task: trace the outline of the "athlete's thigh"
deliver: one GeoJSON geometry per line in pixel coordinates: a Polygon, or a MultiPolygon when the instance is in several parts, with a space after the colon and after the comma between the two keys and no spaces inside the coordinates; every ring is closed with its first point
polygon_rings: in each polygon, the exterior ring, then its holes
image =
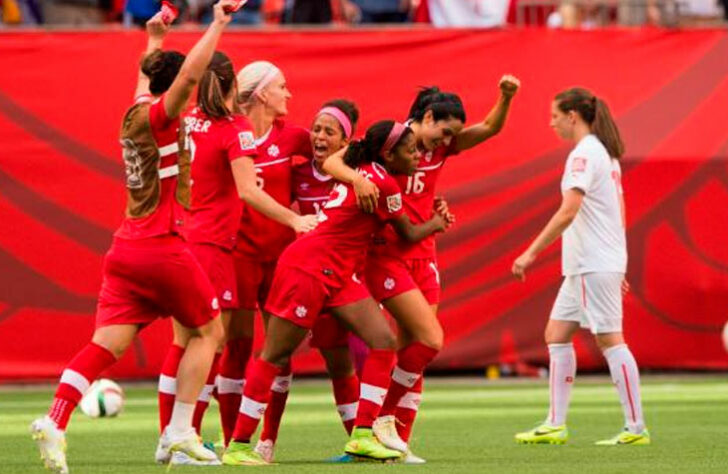
{"type": "Polygon", "coordinates": [[[341,306],[330,308],[331,313],[338,318],[366,343],[369,347],[374,349],[391,348],[395,347],[395,341],[394,336],[384,315],[376,302],[370,297],[356,302],[341,306]]]}
{"type": "Polygon", "coordinates": [[[442,345],[443,335],[443,330],[434,312],[420,290],[414,289],[398,295],[383,301],[384,306],[397,322],[399,327],[403,329],[406,334],[411,338],[433,347],[438,347],[442,345]]]}
{"type": "Polygon", "coordinates": [[[308,335],[308,329],[297,325],[286,319],[280,317],[272,316],[269,322],[269,329],[266,333],[265,341],[261,357],[265,360],[277,365],[282,366],[288,363],[291,355],[298,347],[308,335]]]}

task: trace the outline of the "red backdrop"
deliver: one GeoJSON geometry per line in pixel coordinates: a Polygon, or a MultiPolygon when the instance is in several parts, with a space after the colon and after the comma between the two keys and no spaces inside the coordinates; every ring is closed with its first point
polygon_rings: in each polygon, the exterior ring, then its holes
{"type": "MultiPolygon", "coordinates": [[[[377,118],[404,118],[418,86],[432,84],[461,93],[471,122],[484,117],[497,96],[497,81],[502,73],[515,73],[523,83],[504,131],[491,141],[448,162],[439,187],[458,215],[458,226],[438,240],[445,293],[441,313],[447,336],[446,348],[435,363],[438,368],[472,368],[515,359],[543,363],[547,357],[541,334],[560,280],[557,244],[542,256],[523,285],[509,277],[510,263],[545,223],[559,202],[558,177],[569,146],[559,142],[548,126],[550,100],[557,91],[572,85],[588,86],[608,101],[621,127],[628,148],[624,176],[628,212],[629,276],[634,291],[625,302],[625,333],[639,361],[644,367],[727,368],[728,358],[720,343],[720,331],[728,315],[728,33],[719,31],[667,32],[652,30],[584,32],[524,31],[390,31],[226,33],[220,48],[230,54],[238,68],[250,60],[270,59],[284,69],[293,92],[290,121],[306,125],[323,100],[343,96],[356,100],[362,111],[361,130],[377,118]]],[[[54,376],[91,335],[101,260],[123,210],[122,168],[117,140],[120,117],[129,103],[145,36],[142,32],[0,33],[0,243],[0,379],[54,376]]],[[[155,376],[169,340],[168,322],[159,322],[149,328],[110,375],[120,377],[155,376]]],[[[587,333],[576,338],[581,368],[600,368],[604,362],[587,333]]],[[[166,45],[187,51],[199,33],[174,32],[166,45]]],[[[321,370],[319,357],[303,349],[295,367],[305,371],[321,370]]]]}

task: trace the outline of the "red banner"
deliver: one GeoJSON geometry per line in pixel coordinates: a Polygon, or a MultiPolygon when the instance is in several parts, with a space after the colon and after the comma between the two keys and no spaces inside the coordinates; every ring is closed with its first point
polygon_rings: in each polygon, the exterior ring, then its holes
{"type": "MultiPolygon", "coordinates": [[[[560,200],[558,180],[569,146],[558,141],[549,127],[549,104],[555,93],[573,84],[592,88],[611,105],[627,144],[623,183],[627,202],[630,281],[634,290],[625,303],[625,335],[643,368],[727,368],[728,360],[719,333],[728,316],[728,82],[728,33],[721,31],[662,32],[655,29],[595,32],[426,30],[340,31],[228,32],[219,48],[229,53],[238,69],[251,60],[271,59],[285,72],[292,92],[290,121],[307,126],[322,101],[341,96],[355,100],[363,112],[359,132],[378,118],[404,118],[418,86],[434,84],[462,95],[471,124],[485,116],[497,97],[497,82],[502,73],[514,73],[523,83],[504,131],[496,138],[447,162],[440,188],[459,217],[457,227],[439,239],[444,295],[440,316],[446,331],[446,347],[435,363],[438,368],[473,368],[499,362],[525,361],[542,364],[548,356],[541,337],[560,279],[558,244],[544,254],[523,285],[509,275],[510,264],[546,222],[560,200]]],[[[54,377],[92,334],[95,298],[100,282],[100,263],[123,211],[122,167],[118,143],[119,119],[130,102],[145,35],[138,31],[112,32],[0,33],[0,302],[0,379],[54,377]]],[[[170,339],[167,321],[150,326],[110,375],[118,377],[155,376],[170,339]]],[[[588,333],[576,337],[580,368],[602,368],[604,361],[588,333]]],[[[174,31],[165,46],[186,52],[200,34],[174,31]]],[[[295,364],[301,371],[320,371],[319,356],[304,348],[295,364]]]]}

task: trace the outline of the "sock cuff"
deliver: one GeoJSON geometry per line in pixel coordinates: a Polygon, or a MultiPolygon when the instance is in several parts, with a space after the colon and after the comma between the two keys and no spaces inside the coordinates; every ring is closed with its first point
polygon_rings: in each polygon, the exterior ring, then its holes
{"type": "Polygon", "coordinates": [[[113,353],[106,348],[94,342],[90,342],[88,346],[98,353],[101,357],[107,358],[105,362],[112,363],[116,361],[117,359],[113,353]]]}
{"type": "Polygon", "coordinates": [[[574,346],[572,342],[567,343],[558,343],[548,344],[548,349],[550,354],[555,354],[559,353],[572,352],[574,351],[574,346]]]}
{"type": "Polygon", "coordinates": [[[398,362],[398,366],[402,369],[408,372],[422,372],[427,364],[431,362],[439,352],[439,351],[418,341],[413,343],[397,352],[398,362]]]}
{"type": "Polygon", "coordinates": [[[603,351],[603,355],[608,359],[617,355],[625,350],[629,352],[629,348],[626,343],[622,343],[624,344],[619,344],[608,348],[603,351]]]}

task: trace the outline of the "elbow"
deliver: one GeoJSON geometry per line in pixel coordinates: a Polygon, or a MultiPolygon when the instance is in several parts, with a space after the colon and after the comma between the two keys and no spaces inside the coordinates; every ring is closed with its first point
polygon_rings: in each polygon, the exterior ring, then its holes
{"type": "Polygon", "coordinates": [[[253,196],[255,189],[255,187],[251,186],[243,186],[238,188],[238,195],[240,199],[246,202],[250,202],[253,196]]]}

